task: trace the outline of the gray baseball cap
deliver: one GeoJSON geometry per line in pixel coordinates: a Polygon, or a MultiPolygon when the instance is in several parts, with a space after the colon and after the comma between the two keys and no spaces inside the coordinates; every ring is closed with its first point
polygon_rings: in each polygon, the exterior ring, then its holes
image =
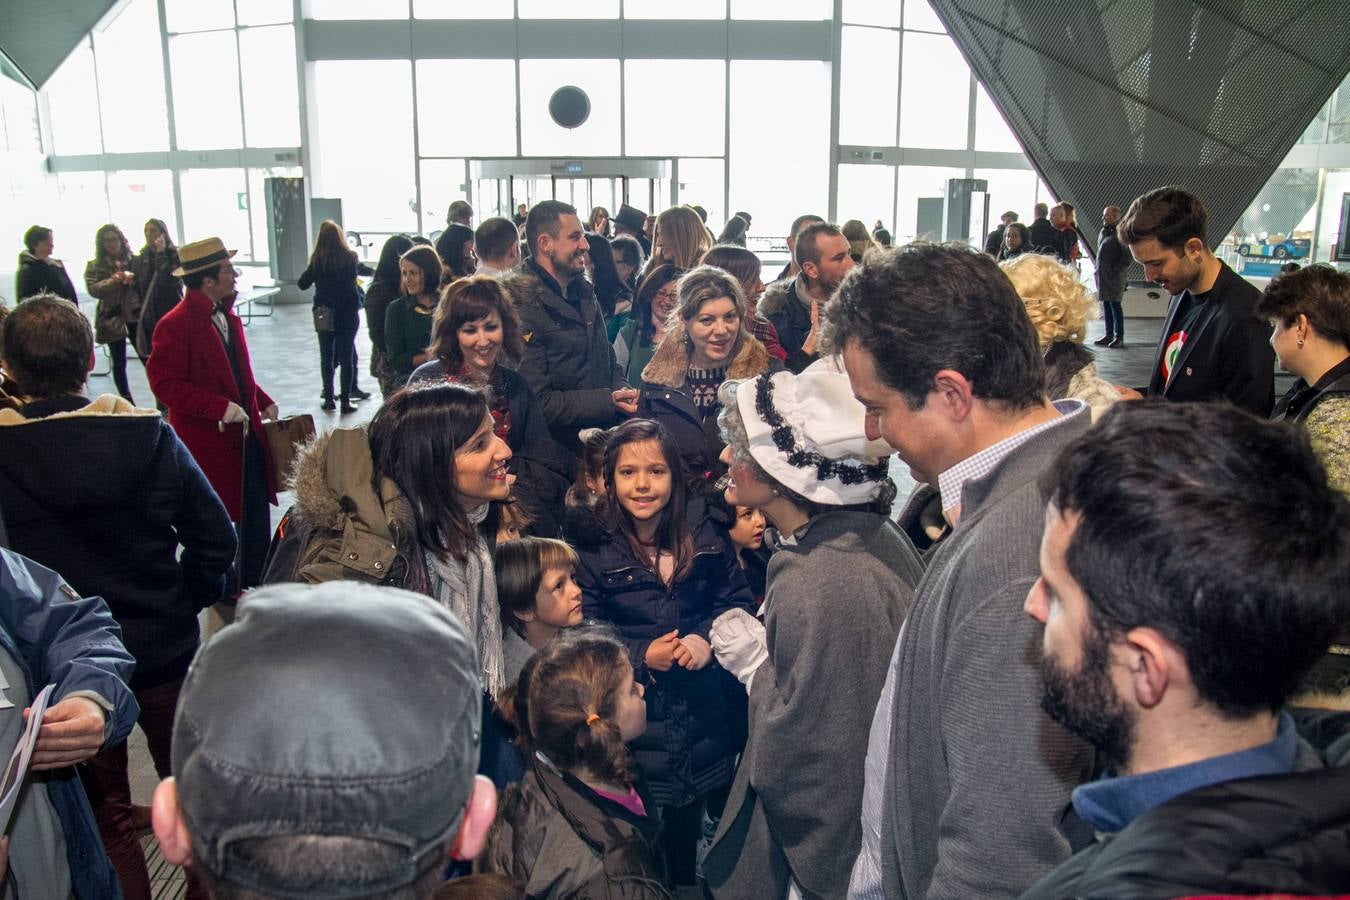
{"type": "Polygon", "coordinates": [[[428,854],[443,854],[457,832],[479,760],[482,690],[475,648],[458,620],[428,596],[345,581],[312,586],[275,584],[251,592],[241,601],[236,623],[222,630],[198,653],[184,682],[174,728],[172,764],[195,858],[223,883],[282,896],[355,897],[410,884],[429,863],[428,854]],[[286,884],[286,873],[260,871],[237,852],[239,841],[303,835],[354,837],[384,842],[403,856],[395,867],[360,883],[335,879],[333,883],[286,884]]]}

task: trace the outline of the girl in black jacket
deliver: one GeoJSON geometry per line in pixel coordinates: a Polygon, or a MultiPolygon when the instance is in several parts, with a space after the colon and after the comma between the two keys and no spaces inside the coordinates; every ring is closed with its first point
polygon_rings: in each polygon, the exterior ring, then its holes
{"type": "Polygon", "coordinates": [[[319,344],[323,386],[323,410],[334,411],[333,377],[335,368],[341,367],[341,413],[346,414],[356,411],[351,403],[355,373],[355,337],[359,327],[359,309],[361,301],[356,279],[358,275],[372,276],[375,271],[361,261],[348,245],[341,226],[330,220],[325,220],[320,227],[316,245],[307,267],[298,280],[298,289],[305,290],[314,285],[315,326],[319,344]]]}
{"type": "Polygon", "coordinates": [[[751,609],[751,593],[725,533],[709,520],[703,500],[690,497],[683,481],[679,453],[669,433],[655,421],[634,419],[612,430],[607,442],[604,471],[609,513],[606,533],[575,537],[580,562],[577,572],[585,615],[615,624],[638,679],[647,684],[647,730],[631,745],[664,819],[663,841],[674,884],[693,884],[695,852],[705,799],[729,785],[736,755],[733,720],[744,715],[744,692],[725,690],[729,676],[713,662],[708,638],[712,620],[732,607],[751,609]],[[728,700],[739,693],[742,707],[734,710],[728,700]]]}

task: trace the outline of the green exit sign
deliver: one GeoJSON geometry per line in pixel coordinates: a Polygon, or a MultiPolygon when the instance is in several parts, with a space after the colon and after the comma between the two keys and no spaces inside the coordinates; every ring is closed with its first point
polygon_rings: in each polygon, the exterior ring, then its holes
{"type": "Polygon", "coordinates": [[[237,192],[236,196],[237,198],[237,208],[240,210],[248,210],[247,192],[237,192]]]}

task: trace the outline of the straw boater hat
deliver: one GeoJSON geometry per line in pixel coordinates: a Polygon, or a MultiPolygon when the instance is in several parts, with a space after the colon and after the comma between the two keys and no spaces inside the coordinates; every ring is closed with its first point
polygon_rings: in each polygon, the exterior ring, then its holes
{"type": "Polygon", "coordinates": [[[832,358],[817,361],[798,374],[782,371],[724,385],[723,391],[734,399],[748,438],[748,452],[770,477],[811,502],[833,505],[848,505],[868,502],[877,497],[887,477],[889,456],[895,451],[883,441],[867,439],[864,428],[865,410],[852,393],[847,375],[841,372],[832,358]]]}
{"type": "Polygon", "coordinates": [[[235,256],[238,250],[227,250],[222,240],[217,237],[211,237],[203,240],[183,245],[179,250],[180,266],[171,272],[175,276],[180,277],[201,271],[215,268],[221,263],[235,256]]]}

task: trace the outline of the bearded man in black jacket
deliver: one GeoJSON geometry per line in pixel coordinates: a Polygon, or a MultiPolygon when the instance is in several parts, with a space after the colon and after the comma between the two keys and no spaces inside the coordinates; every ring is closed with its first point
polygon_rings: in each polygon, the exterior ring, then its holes
{"type": "Polygon", "coordinates": [[[1218,404],[1171,404],[1158,400],[1120,404],[1063,451],[1041,481],[1049,502],[1037,580],[1024,603],[1028,613],[1043,624],[1042,705],[1051,716],[1096,747],[1105,773],[1072,793],[1073,808],[1099,837],[1023,894],[1031,898],[1279,894],[1338,895],[1350,884],[1346,823],[1350,818],[1350,714],[1323,714],[1297,722],[1284,706],[1350,614],[1350,503],[1334,489],[1302,434],[1218,404]]]}

